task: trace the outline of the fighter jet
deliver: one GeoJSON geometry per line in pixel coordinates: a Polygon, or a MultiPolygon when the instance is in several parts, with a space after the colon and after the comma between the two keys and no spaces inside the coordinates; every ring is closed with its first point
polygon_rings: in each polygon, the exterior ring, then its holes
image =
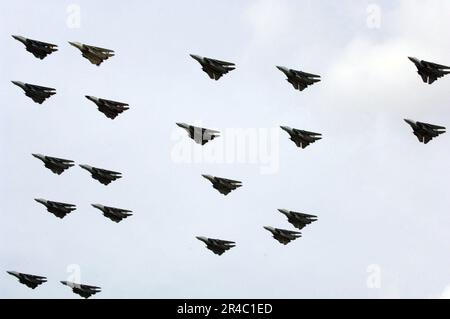
{"type": "Polygon", "coordinates": [[[287,210],[288,209],[278,209],[278,211],[285,215],[288,219],[289,222],[295,227],[300,230],[301,230],[310,224],[317,221],[317,216],[310,215],[296,212],[287,210]]]}
{"type": "Polygon", "coordinates": [[[198,144],[204,145],[215,138],[220,136],[220,132],[213,130],[194,126],[183,123],[177,123],[175,124],[184,129],[188,132],[189,137],[195,141],[198,144]]]}
{"type": "Polygon", "coordinates": [[[197,55],[191,54],[190,56],[201,64],[203,71],[207,73],[210,78],[217,81],[225,74],[235,69],[235,64],[233,63],[204,57],[197,55]]]}
{"type": "Polygon", "coordinates": [[[57,45],[43,42],[26,38],[21,36],[16,35],[12,35],[13,38],[21,42],[26,46],[26,50],[34,55],[36,58],[43,59],[48,55],[58,50],[57,45]]]}
{"type": "Polygon", "coordinates": [[[61,281],[62,284],[67,286],[71,288],[74,293],[79,295],[82,297],[86,298],[86,299],[97,293],[101,292],[101,288],[100,287],[92,286],[65,281],[61,281]]]}
{"type": "Polygon", "coordinates": [[[39,104],[42,104],[46,99],[55,94],[56,94],[56,90],[53,88],[45,87],[26,83],[18,81],[12,81],[12,83],[18,86],[24,90],[25,91],[25,95],[29,97],[35,102],[39,104]]]}
{"type": "Polygon", "coordinates": [[[303,149],[307,147],[311,144],[316,142],[317,141],[322,139],[321,134],[319,133],[310,132],[293,128],[291,128],[286,126],[282,126],[280,127],[290,135],[290,139],[299,147],[303,149]]]}
{"type": "Polygon", "coordinates": [[[70,42],[68,43],[77,48],[82,52],[82,56],[87,59],[93,64],[100,66],[101,63],[111,57],[114,56],[114,51],[109,49],[102,48],[84,44],[77,42],[70,42]]]}
{"type": "Polygon", "coordinates": [[[58,175],[61,175],[64,171],[68,169],[74,165],[72,160],[63,159],[54,157],[47,156],[40,154],[33,154],[31,155],[39,159],[43,162],[45,167],[49,169],[54,173],[58,175]]]}
{"type": "Polygon", "coordinates": [[[14,271],[7,271],[7,273],[17,278],[21,284],[23,284],[32,289],[34,289],[40,285],[46,282],[47,282],[47,278],[45,277],[27,274],[22,273],[14,271]]]}
{"type": "Polygon", "coordinates": [[[426,123],[418,122],[412,121],[414,120],[405,119],[405,122],[409,124],[413,129],[413,133],[418,139],[421,143],[428,144],[432,139],[437,137],[442,134],[446,133],[446,128],[444,127],[426,123]]]}
{"type": "Polygon", "coordinates": [[[212,251],[216,254],[220,256],[221,255],[226,251],[234,247],[235,247],[235,242],[216,239],[207,238],[207,237],[200,236],[195,238],[205,243],[207,248],[212,251]]]}
{"type": "Polygon", "coordinates": [[[40,203],[45,206],[46,206],[48,212],[52,213],[53,214],[57,217],[61,219],[65,217],[66,215],[71,213],[72,211],[76,210],[76,205],[58,202],[46,200],[44,199],[35,199],[36,202],[40,203]]]}
{"type": "Polygon", "coordinates": [[[217,190],[222,194],[226,196],[227,195],[232,191],[242,186],[242,182],[223,178],[219,177],[215,177],[210,175],[202,175],[203,177],[207,179],[213,184],[213,188],[217,190]]]}
{"type": "Polygon", "coordinates": [[[275,228],[268,226],[266,226],[263,228],[271,232],[273,236],[273,238],[280,242],[282,244],[286,245],[300,237],[301,237],[301,233],[299,232],[286,230],[275,228]]]}
{"type": "Polygon", "coordinates": [[[115,119],[119,114],[129,109],[128,104],[120,102],[98,98],[91,96],[84,96],[88,99],[93,102],[97,105],[99,111],[105,114],[105,116],[111,119],[115,119]]]}
{"type": "Polygon", "coordinates": [[[92,204],[92,206],[102,211],[104,216],[117,223],[130,216],[133,214],[129,214],[133,211],[118,208],[105,206],[100,204],[92,204]]]}
{"type": "Polygon", "coordinates": [[[412,57],[408,57],[410,61],[414,63],[417,68],[419,74],[424,82],[430,84],[434,83],[437,79],[442,77],[450,73],[450,67],[422,60],[412,57]]]}
{"type": "Polygon", "coordinates": [[[90,172],[93,178],[98,181],[104,185],[107,185],[116,180],[122,177],[121,173],[113,171],[98,168],[87,165],[80,165],[80,167],[90,172]]]}
{"type": "Polygon", "coordinates": [[[320,76],[318,75],[308,73],[291,69],[285,67],[279,66],[277,66],[278,69],[284,73],[287,77],[287,81],[297,90],[302,91],[308,87],[309,86],[321,81],[320,76]]]}

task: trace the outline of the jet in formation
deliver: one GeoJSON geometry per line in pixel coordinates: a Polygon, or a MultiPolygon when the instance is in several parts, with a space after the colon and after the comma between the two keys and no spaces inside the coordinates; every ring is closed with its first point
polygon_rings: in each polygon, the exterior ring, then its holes
{"type": "Polygon", "coordinates": [[[322,139],[322,134],[318,133],[310,132],[293,128],[291,128],[286,126],[282,126],[280,127],[290,135],[290,139],[295,143],[297,147],[304,149],[310,145],[311,144],[316,142],[317,141],[322,139]]]}
{"type": "Polygon", "coordinates": [[[312,223],[317,221],[317,216],[305,214],[287,210],[288,209],[279,209],[279,211],[287,217],[289,222],[290,223],[295,227],[300,230],[304,229],[306,226],[312,223]]]}
{"type": "Polygon", "coordinates": [[[178,126],[184,129],[188,132],[189,137],[195,141],[198,144],[204,145],[215,138],[219,137],[220,136],[220,132],[213,130],[194,126],[183,123],[176,123],[178,126]]]}
{"type": "Polygon", "coordinates": [[[428,144],[432,139],[437,137],[442,134],[446,133],[446,128],[444,127],[426,123],[413,121],[414,120],[405,119],[405,122],[409,124],[412,128],[413,129],[413,133],[418,139],[421,143],[428,144]]]}
{"type": "Polygon", "coordinates": [[[21,36],[16,35],[12,35],[13,38],[19,41],[25,45],[27,51],[33,54],[36,58],[43,59],[52,53],[58,50],[57,45],[26,38],[21,36]]]}
{"type": "Polygon", "coordinates": [[[7,271],[7,273],[17,278],[21,284],[23,284],[32,289],[34,289],[40,285],[46,282],[47,282],[47,278],[45,277],[27,274],[22,273],[14,271],[7,271]]]}
{"type": "Polygon", "coordinates": [[[126,218],[133,215],[130,213],[133,211],[129,210],[123,209],[118,208],[105,206],[100,204],[92,204],[93,207],[98,209],[102,211],[104,216],[117,223],[121,222],[124,218],[126,218]]]}
{"type": "Polygon", "coordinates": [[[100,287],[92,286],[65,281],[61,281],[62,284],[71,288],[74,293],[79,295],[82,297],[86,298],[86,299],[97,293],[101,292],[101,288],[100,287]]]}
{"type": "Polygon", "coordinates": [[[274,239],[275,239],[282,244],[286,245],[300,237],[301,237],[301,233],[299,232],[281,229],[275,228],[269,226],[265,226],[264,228],[272,233],[274,239]]]}
{"type": "Polygon", "coordinates": [[[232,191],[242,186],[242,182],[219,177],[217,177],[209,175],[202,175],[203,177],[207,179],[213,184],[213,188],[217,190],[222,194],[226,196],[227,195],[232,191]]]}
{"type": "Polygon", "coordinates": [[[120,172],[117,172],[103,169],[94,167],[87,165],[80,165],[80,167],[90,172],[93,179],[97,180],[98,181],[104,185],[107,185],[111,183],[111,182],[121,178],[122,177],[120,172]]]}
{"type": "Polygon", "coordinates": [[[191,54],[190,56],[201,64],[203,71],[207,73],[210,78],[217,81],[225,74],[235,69],[235,65],[234,63],[218,60],[191,54]]]}
{"type": "Polygon", "coordinates": [[[56,90],[53,88],[45,87],[26,83],[18,81],[12,81],[12,83],[18,86],[24,90],[25,91],[25,95],[29,97],[35,102],[39,104],[42,104],[46,99],[55,94],[56,94],[56,90]]]}
{"type": "Polygon", "coordinates": [[[74,161],[70,160],[53,157],[47,156],[40,154],[32,154],[32,156],[39,159],[43,162],[45,167],[52,171],[54,173],[58,175],[60,175],[66,170],[73,166],[74,166],[74,161]]]}
{"type": "Polygon", "coordinates": [[[65,203],[53,201],[51,201],[43,199],[35,199],[36,202],[40,203],[45,206],[46,206],[47,210],[47,211],[51,213],[57,217],[63,219],[68,213],[69,215],[72,211],[76,210],[76,205],[65,203]]]}
{"type": "Polygon", "coordinates": [[[302,91],[308,87],[309,86],[321,81],[320,76],[318,75],[308,73],[291,69],[285,67],[279,66],[277,66],[278,69],[284,73],[287,77],[287,81],[297,90],[302,91]]]}
{"type": "Polygon", "coordinates": [[[93,97],[94,96],[84,96],[88,99],[93,102],[97,105],[99,111],[101,112],[107,117],[111,119],[115,119],[119,114],[129,109],[128,104],[120,102],[105,99],[93,97]]]}
{"type": "Polygon", "coordinates": [[[231,241],[227,241],[218,239],[214,239],[201,236],[195,238],[205,243],[207,248],[212,251],[213,251],[214,254],[221,255],[226,251],[234,247],[235,247],[235,242],[231,241]]]}
{"type": "Polygon", "coordinates": [[[417,68],[419,74],[424,82],[430,84],[430,85],[440,78],[450,73],[450,67],[418,59],[413,57],[409,57],[409,60],[413,62],[417,68]]]}
{"type": "Polygon", "coordinates": [[[90,45],[83,44],[78,42],[70,42],[68,43],[75,47],[81,51],[83,57],[87,59],[93,64],[100,66],[100,64],[109,58],[113,56],[114,56],[114,51],[112,50],[94,46],[90,45]]]}

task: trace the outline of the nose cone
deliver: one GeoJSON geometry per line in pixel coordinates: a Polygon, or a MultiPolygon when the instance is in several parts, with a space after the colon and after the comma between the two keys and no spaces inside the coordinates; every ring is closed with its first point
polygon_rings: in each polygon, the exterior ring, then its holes
{"type": "Polygon", "coordinates": [[[411,62],[416,63],[414,64],[420,63],[419,59],[418,59],[414,57],[408,57],[408,58],[411,62]]]}
{"type": "Polygon", "coordinates": [[[410,119],[404,119],[404,121],[410,125],[415,125],[415,121],[414,121],[410,119]]]}
{"type": "Polygon", "coordinates": [[[271,232],[273,231],[273,227],[268,226],[264,226],[263,228],[271,232]]]}
{"type": "Polygon", "coordinates": [[[39,159],[43,159],[44,157],[44,155],[40,154],[32,154],[32,156],[39,159]]]}
{"type": "Polygon", "coordinates": [[[68,43],[73,46],[79,49],[83,48],[82,47],[82,44],[78,42],[71,42],[69,41],[68,43]]]}
{"type": "Polygon", "coordinates": [[[7,273],[13,276],[18,276],[18,272],[14,271],[7,271],[7,273]]]}
{"type": "Polygon", "coordinates": [[[92,207],[93,205],[93,207],[101,210],[105,207],[103,205],[99,204],[91,204],[92,207]]]}
{"type": "Polygon", "coordinates": [[[289,213],[290,212],[286,209],[278,209],[279,212],[285,215],[288,215],[289,213]]]}
{"type": "Polygon", "coordinates": [[[89,100],[97,104],[99,100],[97,97],[86,95],[85,97],[89,100]]]}
{"type": "Polygon", "coordinates": [[[60,281],[61,284],[68,286],[68,282],[66,281],[60,281]]]}
{"type": "Polygon", "coordinates": [[[290,127],[286,126],[280,126],[281,129],[287,132],[290,132],[292,129],[290,127]]]}
{"type": "Polygon", "coordinates": [[[196,239],[201,240],[199,241],[206,242],[207,240],[207,238],[203,236],[196,236],[196,239]]]}
{"type": "Polygon", "coordinates": [[[176,125],[182,128],[187,128],[188,125],[184,123],[176,123],[176,125]]]}
{"type": "Polygon", "coordinates": [[[84,169],[90,171],[91,167],[91,166],[83,164],[80,164],[79,166],[84,169]]]}
{"type": "Polygon", "coordinates": [[[35,201],[39,203],[40,203],[45,205],[47,202],[47,200],[39,198],[35,199],[35,201]]]}
{"type": "Polygon", "coordinates": [[[12,83],[20,87],[23,87],[24,85],[24,83],[20,81],[11,81],[12,83]]]}
{"type": "Polygon", "coordinates": [[[17,35],[12,35],[13,38],[19,41],[24,43],[26,40],[24,37],[17,35]]]}
{"type": "Polygon", "coordinates": [[[198,55],[192,54],[189,55],[194,59],[198,61],[201,61],[202,59],[202,57],[198,55]]]}
{"type": "Polygon", "coordinates": [[[288,68],[281,66],[277,66],[275,67],[284,73],[288,73],[289,72],[288,68]]]}
{"type": "Polygon", "coordinates": [[[212,180],[213,178],[213,176],[205,174],[202,174],[202,177],[207,178],[205,179],[212,180]]]}

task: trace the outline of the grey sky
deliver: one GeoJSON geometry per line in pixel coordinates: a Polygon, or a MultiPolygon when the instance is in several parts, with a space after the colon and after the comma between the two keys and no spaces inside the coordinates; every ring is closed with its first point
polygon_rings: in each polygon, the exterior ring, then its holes
{"type": "MultiPolygon", "coordinates": [[[[69,28],[67,8],[73,1],[12,1],[0,3],[1,81],[1,170],[0,298],[78,298],[58,282],[69,278],[68,265],[81,266],[81,282],[101,286],[104,290],[94,298],[233,298],[438,297],[450,283],[449,182],[450,136],[444,134],[426,146],[418,143],[404,117],[450,127],[450,78],[444,78],[429,86],[422,83],[407,55],[450,65],[449,1],[374,1],[381,11],[379,28],[368,28],[370,1],[258,1],[135,1],[131,2],[79,1],[81,28],[69,28]],[[280,168],[276,174],[261,174],[260,164],[175,163],[172,150],[181,142],[192,149],[192,142],[174,122],[196,123],[224,131],[230,128],[272,129],[284,125],[321,132],[325,138],[302,152],[280,131],[274,150],[280,168]],[[78,166],[57,177],[30,155],[35,152],[75,160],[77,164],[86,164],[122,172],[124,178],[105,187],[78,166]],[[319,221],[304,230],[302,238],[285,247],[276,242],[262,226],[292,228],[276,208],[285,208],[319,215],[319,221]],[[300,93],[294,90],[274,65],[282,65],[323,75],[322,82],[300,93]],[[210,80],[189,53],[235,62],[238,67],[216,83],[210,80]],[[116,56],[96,68],[66,41],[77,41],[116,50],[116,56]],[[40,62],[24,49],[23,45],[10,37],[14,34],[58,44],[60,50],[40,62]],[[84,95],[91,95],[130,103],[130,109],[111,122],[84,95]],[[9,81],[16,80],[57,88],[57,94],[39,106],[9,81]],[[200,174],[204,173],[242,180],[244,187],[223,198],[200,174]],[[79,209],[61,221],[32,200],[38,197],[77,204],[79,209]],[[238,246],[219,257],[206,250],[196,235],[235,240],[238,246]],[[48,276],[49,282],[33,291],[20,284],[4,271],[14,270],[48,276]],[[135,215],[116,225],[89,204],[96,203],[132,209],[135,215]],[[380,289],[368,289],[369,265],[377,265],[381,271],[380,289]]],[[[214,151],[228,136],[224,134],[206,146],[214,151]]]]}

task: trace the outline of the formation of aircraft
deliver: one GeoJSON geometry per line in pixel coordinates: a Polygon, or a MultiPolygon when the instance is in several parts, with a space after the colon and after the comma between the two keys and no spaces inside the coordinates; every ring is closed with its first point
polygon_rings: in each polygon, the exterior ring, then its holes
{"type": "MultiPolygon", "coordinates": [[[[17,278],[21,284],[25,285],[29,288],[34,289],[43,284],[47,282],[47,277],[28,274],[22,273],[15,271],[7,271],[7,273],[17,278]]],[[[86,299],[97,293],[101,292],[101,288],[96,286],[92,286],[88,285],[75,283],[67,281],[61,281],[62,284],[71,288],[74,293],[77,294],[86,299]]]]}
{"type": "MultiPolygon", "coordinates": [[[[25,285],[29,288],[34,289],[43,284],[47,282],[47,277],[28,274],[22,273],[15,271],[7,271],[7,273],[17,278],[21,284],[25,285]]],[[[96,286],[92,286],[88,285],[75,283],[67,281],[61,281],[62,284],[71,288],[73,293],[77,294],[86,299],[97,293],[101,292],[101,288],[96,286]]]]}
{"type": "MultiPolygon", "coordinates": [[[[66,170],[76,165],[74,161],[72,160],[65,159],[38,154],[32,154],[32,156],[39,159],[43,162],[45,167],[52,171],[54,174],[60,175],[66,170]]],[[[113,181],[122,178],[122,173],[118,172],[95,167],[89,165],[81,164],[80,167],[86,170],[91,173],[92,178],[96,180],[105,185],[109,185],[113,181]]]]}
{"type": "MultiPolygon", "coordinates": [[[[103,62],[108,59],[114,56],[115,54],[113,50],[99,47],[91,45],[83,44],[79,42],[70,42],[69,40],[69,44],[81,51],[83,57],[89,60],[93,64],[99,66],[103,62]]],[[[43,59],[54,52],[58,51],[58,45],[27,38],[17,35],[12,35],[13,38],[19,41],[25,45],[27,51],[33,54],[36,58],[43,59]]]]}
{"type": "MultiPolygon", "coordinates": [[[[317,216],[284,209],[277,209],[280,213],[286,216],[288,223],[298,230],[290,230],[268,226],[262,227],[271,233],[272,237],[280,243],[286,245],[302,237],[302,230],[319,220],[317,216]]],[[[224,75],[237,68],[233,63],[192,54],[190,56],[198,62],[211,79],[217,81],[224,75]]],[[[450,67],[410,57],[408,58],[416,65],[418,73],[424,82],[430,84],[450,73],[450,67]]],[[[322,76],[280,66],[276,68],[285,74],[289,83],[298,91],[303,91],[307,88],[321,81],[322,76]]],[[[445,133],[446,127],[405,119],[406,123],[410,125],[419,142],[426,144],[440,135],[445,133]]],[[[80,50],[83,57],[87,59],[93,64],[99,66],[106,60],[116,55],[113,50],[75,42],[68,42],[73,46],[80,50]]],[[[31,53],[40,60],[59,50],[57,45],[13,35],[13,38],[24,44],[27,51],[31,53]]],[[[107,118],[114,119],[120,114],[129,109],[129,104],[86,95],[87,99],[95,103],[99,111],[103,113],[107,118]]],[[[281,129],[289,134],[291,140],[300,148],[305,149],[310,145],[322,139],[322,134],[281,125],[281,129]]],[[[175,124],[187,131],[189,137],[196,143],[202,146],[220,136],[220,131],[195,126],[184,123],[175,124]]],[[[35,102],[41,104],[47,99],[56,93],[56,89],[17,81],[11,81],[25,91],[25,95],[29,97],[35,102]]],[[[59,175],[75,165],[72,160],[38,154],[31,154],[36,158],[42,161],[46,167],[55,174],[59,175]]],[[[243,186],[241,181],[208,175],[201,175],[212,183],[213,188],[225,196],[243,186]]],[[[48,212],[61,219],[77,209],[76,205],[38,198],[34,200],[45,206],[48,212]]],[[[118,172],[85,165],[78,165],[90,173],[92,178],[107,186],[112,182],[121,178],[122,174],[118,172]]],[[[236,246],[236,242],[199,236],[195,237],[204,243],[207,249],[220,256],[232,248],[236,246]]],[[[90,204],[95,208],[101,211],[104,216],[117,224],[132,215],[131,210],[96,204],[90,204]]],[[[101,291],[100,287],[65,281],[60,281],[64,285],[70,287],[74,293],[86,298],[90,297],[101,291]]],[[[6,272],[17,278],[19,282],[33,289],[46,282],[46,277],[26,274],[13,271],[6,272]]]]}

